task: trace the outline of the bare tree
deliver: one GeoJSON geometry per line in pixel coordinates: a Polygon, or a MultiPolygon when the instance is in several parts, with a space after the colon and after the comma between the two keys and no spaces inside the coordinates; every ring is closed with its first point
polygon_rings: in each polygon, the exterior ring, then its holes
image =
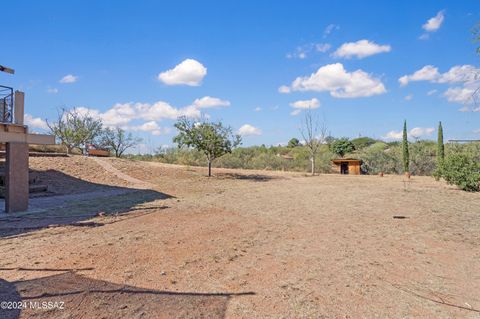
{"type": "Polygon", "coordinates": [[[47,121],[47,124],[52,134],[56,136],[60,141],[64,145],[67,147],[67,153],[71,153],[74,148],[80,148],[82,147],[86,150],[87,143],[91,143],[98,137],[102,130],[102,120],[96,119],[88,114],[80,113],[76,108],[70,110],[62,109],[58,112],[58,116],[57,120],[51,123],[47,121]]]}
{"type": "Polygon", "coordinates": [[[321,123],[318,116],[319,115],[310,109],[307,109],[304,114],[304,117],[301,124],[300,132],[304,140],[305,145],[309,151],[310,158],[311,164],[311,171],[312,177],[315,173],[316,167],[315,158],[319,151],[321,145],[324,144],[327,136],[327,129],[324,119],[321,123]]]}
{"type": "Polygon", "coordinates": [[[101,144],[110,148],[114,152],[116,157],[121,157],[126,150],[134,146],[142,141],[142,139],[133,137],[134,136],[130,133],[127,134],[123,129],[117,127],[113,129],[109,128],[106,128],[103,133],[101,139],[101,144]]]}

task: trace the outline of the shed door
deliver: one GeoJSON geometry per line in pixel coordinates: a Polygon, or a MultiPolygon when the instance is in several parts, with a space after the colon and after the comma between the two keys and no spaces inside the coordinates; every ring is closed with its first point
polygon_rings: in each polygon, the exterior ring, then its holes
{"type": "Polygon", "coordinates": [[[349,174],[349,167],[348,162],[342,162],[341,165],[341,171],[340,169],[341,174],[349,174]]]}

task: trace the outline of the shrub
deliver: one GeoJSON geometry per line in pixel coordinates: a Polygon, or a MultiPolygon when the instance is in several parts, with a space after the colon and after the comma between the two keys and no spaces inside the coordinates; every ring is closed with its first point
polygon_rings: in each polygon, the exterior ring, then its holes
{"type": "Polygon", "coordinates": [[[436,146],[433,141],[419,141],[410,144],[410,172],[414,175],[425,175],[429,176],[433,174],[436,169],[437,165],[436,160],[436,154],[435,150],[436,146]]]}
{"type": "Polygon", "coordinates": [[[363,161],[362,166],[362,171],[368,174],[378,174],[379,172],[383,172],[389,174],[397,174],[402,172],[402,164],[400,150],[400,146],[393,147],[389,147],[386,143],[378,142],[362,150],[361,152],[357,153],[357,156],[363,161]]]}
{"type": "Polygon", "coordinates": [[[446,180],[448,184],[453,184],[466,191],[480,191],[480,164],[476,158],[472,154],[466,153],[453,153],[446,156],[442,164],[442,177],[446,180]]]}

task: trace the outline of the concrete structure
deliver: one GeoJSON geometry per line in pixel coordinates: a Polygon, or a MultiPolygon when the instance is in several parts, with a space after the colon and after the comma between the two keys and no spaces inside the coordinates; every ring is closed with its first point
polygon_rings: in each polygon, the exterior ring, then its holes
{"type": "Polygon", "coordinates": [[[362,161],[357,159],[347,158],[343,159],[343,158],[339,159],[336,159],[332,160],[333,166],[333,170],[338,173],[343,174],[347,174],[360,175],[361,173],[361,167],[362,161]]]}
{"type": "Polygon", "coordinates": [[[5,200],[5,212],[13,212],[24,211],[28,209],[29,195],[29,179],[28,172],[29,168],[28,159],[28,144],[24,143],[12,142],[14,143],[7,143],[6,148],[6,160],[5,179],[6,183],[5,200]]]}
{"type": "Polygon", "coordinates": [[[29,185],[28,144],[55,144],[55,136],[39,134],[28,134],[28,127],[24,125],[24,92],[15,91],[8,101],[12,101],[13,115],[12,119],[5,117],[0,122],[0,143],[6,143],[6,167],[5,175],[6,179],[5,204],[5,209],[6,213],[24,211],[28,209],[29,193],[29,185]]]}

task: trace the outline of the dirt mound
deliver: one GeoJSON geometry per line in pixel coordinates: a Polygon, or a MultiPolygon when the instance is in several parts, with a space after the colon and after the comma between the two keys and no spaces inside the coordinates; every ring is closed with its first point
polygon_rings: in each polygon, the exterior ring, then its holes
{"type": "Polygon", "coordinates": [[[129,187],[134,185],[120,178],[106,170],[92,159],[84,156],[71,156],[69,157],[30,157],[29,162],[30,167],[38,176],[40,181],[48,186],[49,191],[54,194],[68,194],[92,192],[109,186],[118,187],[129,187]]]}

